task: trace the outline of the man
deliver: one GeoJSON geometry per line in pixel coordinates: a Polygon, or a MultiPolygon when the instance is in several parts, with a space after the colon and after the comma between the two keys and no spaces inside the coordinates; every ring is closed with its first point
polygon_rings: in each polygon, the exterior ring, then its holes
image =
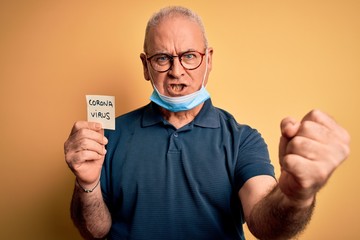
{"type": "Polygon", "coordinates": [[[198,16],[189,10],[181,7],[170,7],[161,10],[149,20],[145,34],[144,51],[141,55],[145,79],[151,82],[154,90],[149,104],[116,119],[116,131],[103,132],[99,124],[81,121],[75,123],[68,139],[65,143],[65,160],[77,178],[71,208],[72,218],[84,238],[133,239],[244,239],[242,224],[246,222],[251,232],[259,239],[288,239],[302,231],[310,219],[314,207],[316,194],[327,181],[331,174],[349,155],[349,134],[326,114],[317,110],[310,111],[300,122],[286,117],[281,123],[281,138],[279,148],[281,171],[279,181],[275,179],[266,144],[258,132],[248,126],[238,124],[230,114],[213,106],[205,87],[211,70],[213,49],[208,46],[204,28],[198,16]]]}

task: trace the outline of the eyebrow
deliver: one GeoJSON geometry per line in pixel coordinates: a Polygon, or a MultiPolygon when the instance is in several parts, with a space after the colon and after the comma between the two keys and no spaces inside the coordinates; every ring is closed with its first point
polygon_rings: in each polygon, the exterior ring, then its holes
{"type": "MultiPolygon", "coordinates": [[[[184,53],[194,51],[199,51],[192,48],[189,48],[189,49],[182,51],[178,52],[176,56],[178,56],[184,53]]],[[[175,56],[169,53],[170,52],[162,51],[158,51],[160,52],[156,52],[153,54],[151,56],[159,54],[164,54],[172,56],[175,56]]]]}

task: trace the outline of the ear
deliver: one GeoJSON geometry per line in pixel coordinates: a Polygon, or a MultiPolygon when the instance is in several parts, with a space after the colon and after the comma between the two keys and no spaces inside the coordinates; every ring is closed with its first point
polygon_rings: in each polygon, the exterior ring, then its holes
{"type": "Polygon", "coordinates": [[[208,60],[207,58],[208,62],[208,73],[210,73],[212,69],[212,61],[213,49],[214,48],[210,47],[208,49],[208,60]]]}
{"type": "Polygon", "coordinates": [[[213,48],[209,47],[208,50],[207,59],[204,60],[208,61],[208,65],[205,81],[204,83],[206,87],[208,81],[209,75],[212,69],[212,62],[213,48]]]}
{"type": "Polygon", "coordinates": [[[149,71],[148,66],[148,61],[147,63],[146,55],[143,53],[141,53],[140,56],[142,62],[143,68],[143,72],[145,80],[149,81],[150,79],[149,71]]]}

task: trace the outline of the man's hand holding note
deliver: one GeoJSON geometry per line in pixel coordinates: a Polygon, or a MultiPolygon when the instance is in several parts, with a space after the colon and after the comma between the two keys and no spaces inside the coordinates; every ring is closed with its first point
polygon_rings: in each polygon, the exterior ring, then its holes
{"type": "Polygon", "coordinates": [[[107,149],[105,147],[108,141],[104,134],[104,129],[108,129],[115,130],[115,96],[110,96],[86,95],[88,116],[87,121],[79,121],[75,123],[69,137],[64,145],[65,159],[69,167],[73,172],[75,174],[77,183],[86,193],[94,191],[99,184],[100,173],[107,149]]]}

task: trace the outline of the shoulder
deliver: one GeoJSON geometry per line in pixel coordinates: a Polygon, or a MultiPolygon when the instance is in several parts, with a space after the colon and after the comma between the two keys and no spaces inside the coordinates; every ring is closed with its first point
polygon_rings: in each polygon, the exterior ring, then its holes
{"type": "Polygon", "coordinates": [[[141,119],[142,116],[144,112],[149,106],[149,104],[144,106],[143,106],[139,108],[123,114],[117,117],[116,118],[116,124],[127,122],[133,122],[135,120],[141,119]]]}
{"type": "Polygon", "coordinates": [[[256,137],[260,137],[261,139],[261,135],[259,131],[255,128],[247,124],[238,122],[237,120],[232,114],[225,110],[217,107],[213,108],[218,112],[220,121],[220,125],[224,128],[235,133],[239,134],[243,139],[251,137],[251,138],[256,137]]]}

